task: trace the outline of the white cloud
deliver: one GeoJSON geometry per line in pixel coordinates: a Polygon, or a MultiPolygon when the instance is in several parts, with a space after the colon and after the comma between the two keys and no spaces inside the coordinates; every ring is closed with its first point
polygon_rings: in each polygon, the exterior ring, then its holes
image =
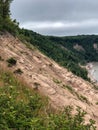
{"type": "Polygon", "coordinates": [[[29,22],[21,24],[20,27],[23,27],[29,29],[48,29],[50,28],[55,29],[63,28],[67,29],[65,28],[69,29],[67,28],[71,29],[69,28],[75,28],[84,27],[82,28],[86,27],[84,28],[89,27],[98,26],[98,19],[89,19],[91,20],[86,20],[79,22],[81,21],[75,22],[58,22],[60,21],[54,22],[29,22]]]}
{"type": "Polygon", "coordinates": [[[36,31],[42,34],[51,35],[61,35],[82,34],[88,34],[86,33],[93,34],[98,33],[98,0],[30,0],[26,1],[22,0],[14,0],[11,5],[11,8],[12,18],[17,20],[20,24],[21,28],[22,27],[36,31]]]}

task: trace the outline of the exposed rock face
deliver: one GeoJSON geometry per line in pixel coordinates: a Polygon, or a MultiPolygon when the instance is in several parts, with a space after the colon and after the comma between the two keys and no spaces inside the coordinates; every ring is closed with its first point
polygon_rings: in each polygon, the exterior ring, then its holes
{"type": "Polygon", "coordinates": [[[79,106],[83,109],[88,113],[86,119],[87,117],[87,120],[91,118],[95,120],[98,127],[98,105],[95,104],[98,102],[98,91],[93,88],[93,85],[86,81],[76,76],[70,72],[65,68],[61,67],[56,63],[42,54],[37,50],[36,49],[30,50],[30,49],[26,47],[26,45],[22,43],[16,38],[15,38],[9,34],[5,34],[7,35],[0,36],[0,55],[4,60],[5,61],[0,61],[0,66],[2,67],[6,66],[7,68],[7,64],[6,60],[12,57],[13,57],[17,60],[17,64],[15,66],[8,68],[13,72],[18,69],[21,69],[23,73],[20,75],[18,75],[29,84],[32,88],[36,89],[45,95],[48,96],[51,102],[51,104],[57,108],[63,108],[63,107],[68,105],[72,105],[75,107],[79,106]],[[66,86],[70,86],[71,87],[66,87],[66,86]]]}
{"type": "Polygon", "coordinates": [[[72,47],[78,51],[85,51],[83,47],[81,45],[77,44],[74,46],[72,47]]]}
{"type": "Polygon", "coordinates": [[[95,42],[93,45],[93,46],[95,50],[98,50],[98,46],[95,42]]]}

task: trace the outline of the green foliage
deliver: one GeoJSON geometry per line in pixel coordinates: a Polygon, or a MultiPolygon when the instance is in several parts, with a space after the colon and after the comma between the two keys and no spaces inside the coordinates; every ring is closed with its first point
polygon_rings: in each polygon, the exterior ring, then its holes
{"type": "Polygon", "coordinates": [[[61,84],[63,82],[57,79],[53,78],[53,81],[57,84],[61,84]]]}
{"type": "Polygon", "coordinates": [[[84,96],[82,94],[81,96],[80,94],[79,99],[84,102],[89,103],[88,99],[84,96]]]}
{"type": "MultiPolygon", "coordinates": [[[[79,108],[78,107],[77,112],[73,117],[72,113],[72,109],[70,106],[66,108],[63,112],[59,113],[51,112],[48,109],[47,98],[43,97],[36,92],[26,86],[22,83],[17,80],[11,73],[5,72],[4,72],[0,70],[0,81],[4,84],[0,85],[0,129],[3,130],[14,130],[12,129],[19,130],[96,130],[95,125],[94,127],[95,122],[91,119],[88,124],[85,124],[85,120],[84,118],[86,113],[79,108]]],[[[84,48],[84,42],[90,43],[87,47],[88,51],[87,52],[82,54],[82,52],[80,53],[76,52],[73,48],[74,43],[80,41],[82,37],[65,37],[61,38],[53,37],[46,37],[33,32],[34,31],[30,31],[23,29],[19,29],[18,25],[20,24],[16,22],[16,20],[12,21],[10,17],[10,5],[12,1],[13,0],[0,0],[0,31],[4,31],[6,30],[11,33],[15,36],[19,35],[18,36],[22,41],[26,41],[29,42],[37,47],[45,54],[57,62],[61,65],[68,68],[71,71],[77,75],[80,76],[85,79],[88,80],[87,75],[87,71],[79,66],[79,63],[83,63],[94,60],[98,61],[98,57],[94,54],[98,54],[89,46],[92,44],[90,39],[89,41],[89,37],[83,37],[82,41],[83,45],[84,48]],[[95,56],[95,57],[93,60],[94,55],[95,56]],[[91,50],[92,54],[90,52],[91,50]],[[66,48],[68,49],[63,49],[66,48]]],[[[16,65],[16,61],[17,62],[14,58],[11,58],[6,61],[8,62],[10,66],[16,65]]],[[[22,71],[19,69],[15,72],[19,73],[22,71]]],[[[60,81],[55,80],[54,82],[56,83],[60,83],[60,81]]],[[[66,87],[72,92],[73,91],[70,87],[66,87]]],[[[86,101],[86,98],[82,97],[83,98],[81,99],[86,101]]],[[[35,83],[36,87],[40,84],[35,83]]],[[[93,40],[96,42],[98,38],[93,40]]]]}
{"type": "Polygon", "coordinates": [[[4,60],[0,55],[0,61],[3,61],[4,60]]]}
{"type": "Polygon", "coordinates": [[[96,105],[98,105],[98,102],[96,102],[96,105]]]}
{"type": "Polygon", "coordinates": [[[84,121],[85,121],[84,119],[86,112],[81,110],[82,109],[78,107],[77,110],[77,112],[75,116],[73,118],[72,113],[72,107],[69,106],[65,108],[65,111],[60,114],[60,117],[59,114],[49,116],[52,117],[49,119],[51,119],[49,128],[53,130],[95,130],[96,128],[95,129],[94,124],[95,122],[91,120],[90,119],[90,124],[84,125],[84,121]]]}
{"type": "Polygon", "coordinates": [[[7,24],[3,24],[3,30],[7,31],[13,35],[16,36],[18,32],[18,23],[14,23],[10,18],[6,18],[6,19],[2,21],[7,24]]]}
{"type": "Polygon", "coordinates": [[[14,71],[15,74],[20,74],[20,76],[23,72],[20,68],[14,71]]]}
{"type": "MultiPolygon", "coordinates": [[[[62,40],[65,38],[61,37],[63,38],[54,37],[43,36],[32,31],[31,31],[24,29],[19,29],[19,35],[18,35],[21,40],[21,37],[23,41],[23,39],[26,40],[28,42],[29,42],[35,46],[46,55],[51,58],[57,62],[61,65],[67,68],[68,68],[69,71],[71,71],[78,76],[79,76],[87,80],[89,80],[87,76],[88,74],[86,70],[86,69],[80,67],[79,64],[80,63],[84,63],[85,61],[81,57],[83,56],[79,57],[81,56],[76,54],[78,53],[76,53],[71,49],[72,47],[71,48],[67,48],[67,47],[63,45],[67,45],[66,44],[70,46],[69,42],[67,41],[68,43],[62,40]],[[56,39],[54,40],[53,38],[54,38],[56,39]]],[[[72,45],[73,46],[73,42],[72,45]]]]}
{"type": "Polygon", "coordinates": [[[4,86],[1,86],[0,89],[0,128],[1,130],[6,129],[10,130],[17,129],[15,130],[22,129],[20,130],[29,129],[27,130],[35,128],[36,130],[37,126],[41,126],[42,121],[41,117],[41,113],[45,114],[44,113],[44,107],[46,103],[47,105],[47,100],[43,98],[38,94],[32,90],[25,86],[21,83],[16,80],[11,73],[5,72],[4,73],[2,72],[0,77],[0,81],[2,81],[4,82],[4,86]]]}
{"type": "Polygon", "coordinates": [[[69,86],[63,85],[63,88],[68,89],[71,94],[72,92],[72,94],[77,96],[77,98],[83,102],[84,102],[88,104],[90,104],[90,103],[86,97],[77,93],[74,89],[74,88],[71,87],[73,86],[69,86]]]}
{"type": "Polygon", "coordinates": [[[7,65],[10,67],[14,65],[16,65],[17,62],[16,59],[15,59],[12,57],[10,58],[6,61],[10,64],[7,65]]]}
{"type": "Polygon", "coordinates": [[[56,113],[52,111],[50,111],[51,109],[48,105],[47,98],[44,97],[40,95],[36,92],[24,85],[26,84],[18,81],[12,74],[8,72],[4,72],[3,70],[0,70],[0,82],[4,82],[3,83],[2,87],[0,84],[0,129],[3,130],[14,130],[12,129],[19,130],[33,130],[31,129],[38,130],[96,130],[95,125],[94,127],[95,122],[92,120],[90,120],[88,124],[85,124],[85,120],[84,118],[86,113],[79,108],[78,107],[77,112],[73,117],[72,114],[72,107],[69,106],[65,108],[66,109],[62,112],[58,112],[56,113]]]}
{"type": "Polygon", "coordinates": [[[19,23],[15,22],[17,21],[15,20],[12,21],[10,17],[10,13],[11,15],[10,10],[10,5],[13,0],[0,0],[0,31],[7,31],[13,34],[14,35],[16,35],[18,33],[19,23]]]}
{"type": "Polygon", "coordinates": [[[98,61],[98,52],[95,48],[94,50],[93,44],[96,43],[98,46],[98,36],[94,35],[85,35],[77,36],[61,37],[45,36],[41,35],[29,30],[23,29],[19,29],[19,33],[18,35],[20,39],[25,40],[30,43],[34,45],[35,46],[46,55],[51,58],[55,61],[61,65],[65,67],[70,71],[86,80],[90,81],[91,80],[87,77],[88,73],[87,70],[81,67],[80,65],[84,65],[89,62],[98,61]],[[74,50],[74,46],[77,44],[83,47],[84,51],[79,51],[75,49],[74,50]]]}
{"type": "Polygon", "coordinates": [[[75,91],[74,90],[71,86],[70,86],[63,85],[63,88],[67,88],[73,95],[75,91]]]}
{"type": "Polygon", "coordinates": [[[98,90],[98,86],[96,85],[94,85],[94,89],[97,90],[98,90]]]}
{"type": "Polygon", "coordinates": [[[1,14],[3,18],[4,19],[10,16],[10,5],[13,0],[0,0],[1,10],[1,14]]]}

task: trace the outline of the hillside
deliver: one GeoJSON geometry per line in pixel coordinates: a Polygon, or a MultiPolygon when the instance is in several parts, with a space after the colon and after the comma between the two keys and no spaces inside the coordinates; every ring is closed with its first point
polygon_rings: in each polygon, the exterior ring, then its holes
{"type": "Polygon", "coordinates": [[[45,36],[41,35],[29,30],[19,28],[19,24],[16,20],[12,20],[10,16],[11,15],[10,8],[11,2],[14,0],[1,0],[0,3],[0,130],[55,130],[98,130],[98,115],[97,111],[98,107],[98,87],[91,83],[90,79],[88,77],[88,73],[85,67],[86,63],[94,61],[98,61],[98,36],[85,36],[65,37],[61,37],[45,36]]]}
{"type": "Polygon", "coordinates": [[[17,130],[21,129],[22,130],[26,129],[29,130],[33,129],[38,130],[47,130],[45,129],[52,130],[63,130],[61,129],[78,130],[82,129],[87,130],[87,129],[91,130],[93,129],[95,130],[94,123],[91,119],[89,124],[84,124],[85,120],[84,118],[86,113],[78,107],[77,112],[73,117],[72,114],[72,107],[69,106],[65,108],[63,112],[57,111],[55,112],[51,107],[48,102],[46,97],[41,95],[27,86],[25,82],[22,79],[21,81],[15,76],[5,68],[3,67],[4,68],[0,68],[0,129],[3,130],[17,130]]]}
{"type": "Polygon", "coordinates": [[[25,40],[24,39],[29,42],[35,46],[42,52],[46,55],[54,60],[62,66],[63,66],[76,75],[81,77],[86,80],[89,80],[87,76],[88,74],[86,70],[80,67],[80,65],[86,65],[86,63],[95,61],[94,62],[98,61],[98,36],[94,35],[87,35],[77,36],[61,37],[45,36],[35,33],[35,32],[24,29],[21,29],[20,28],[18,37],[19,36],[21,40],[25,40]]]}
{"type": "MultiPolygon", "coordinates": [[[[96,125],[98,125],[98,115],[97,111],[98,107],[98,90],[91,84],[89,82],[82,79],[73,74],[65,68],[61,67],[56,63],[38,51],[35,47],[30,45],[29,43],[23,44],[19,39],[14,37],[11,34],[7,33],[0,35],[0,62],[1,69],[1,67],[6,68],[24,81],[27,84],[32,88],[42,94],[46,96],[48,96],[50,103],[55,109],[59,109],[64,108],[64,107],[69,105],[74,107],[74,110],[77,106],[78,106],[82,108],[83,110],[87,112],[86,119],[87,123],[90,118],[95,120],[96,121],[96,125]]],[[[75,114],[75,109],[72,113],[75,114]]]]}

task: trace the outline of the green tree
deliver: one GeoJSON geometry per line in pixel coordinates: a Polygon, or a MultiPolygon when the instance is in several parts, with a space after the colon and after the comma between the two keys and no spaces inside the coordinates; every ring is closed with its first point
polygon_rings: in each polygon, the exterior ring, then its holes
{"type": "Polygon", "coordinates": [[[3,21],[2,15],[3,13],[2,4],[1,0],[0,1],[0,31],[2,29],[2,25],[3,21]]]}
{"type": "Polygon", "coordinates": [[[9,22],[10,23],[11,22],[10,15],[10,5],[13,0],[0,0],[0,30],[5,29],[9,22]]]}
{"type": "Polygon", "coordinates": [[[13,0],[0,0],[0,12],[3,19],[4,19],[10,16],[10,5],[13,0]]]}
{"type": "Polygon", "coordinates": [[[10,19],[10,13],[11,15],[10,10],[10,6],[13,0],[0,0],[0,31],[7,31],[14,35],[14,36],[18,33],[19,23],[15,20],[12,21],[11,17],[10,19]]]}

